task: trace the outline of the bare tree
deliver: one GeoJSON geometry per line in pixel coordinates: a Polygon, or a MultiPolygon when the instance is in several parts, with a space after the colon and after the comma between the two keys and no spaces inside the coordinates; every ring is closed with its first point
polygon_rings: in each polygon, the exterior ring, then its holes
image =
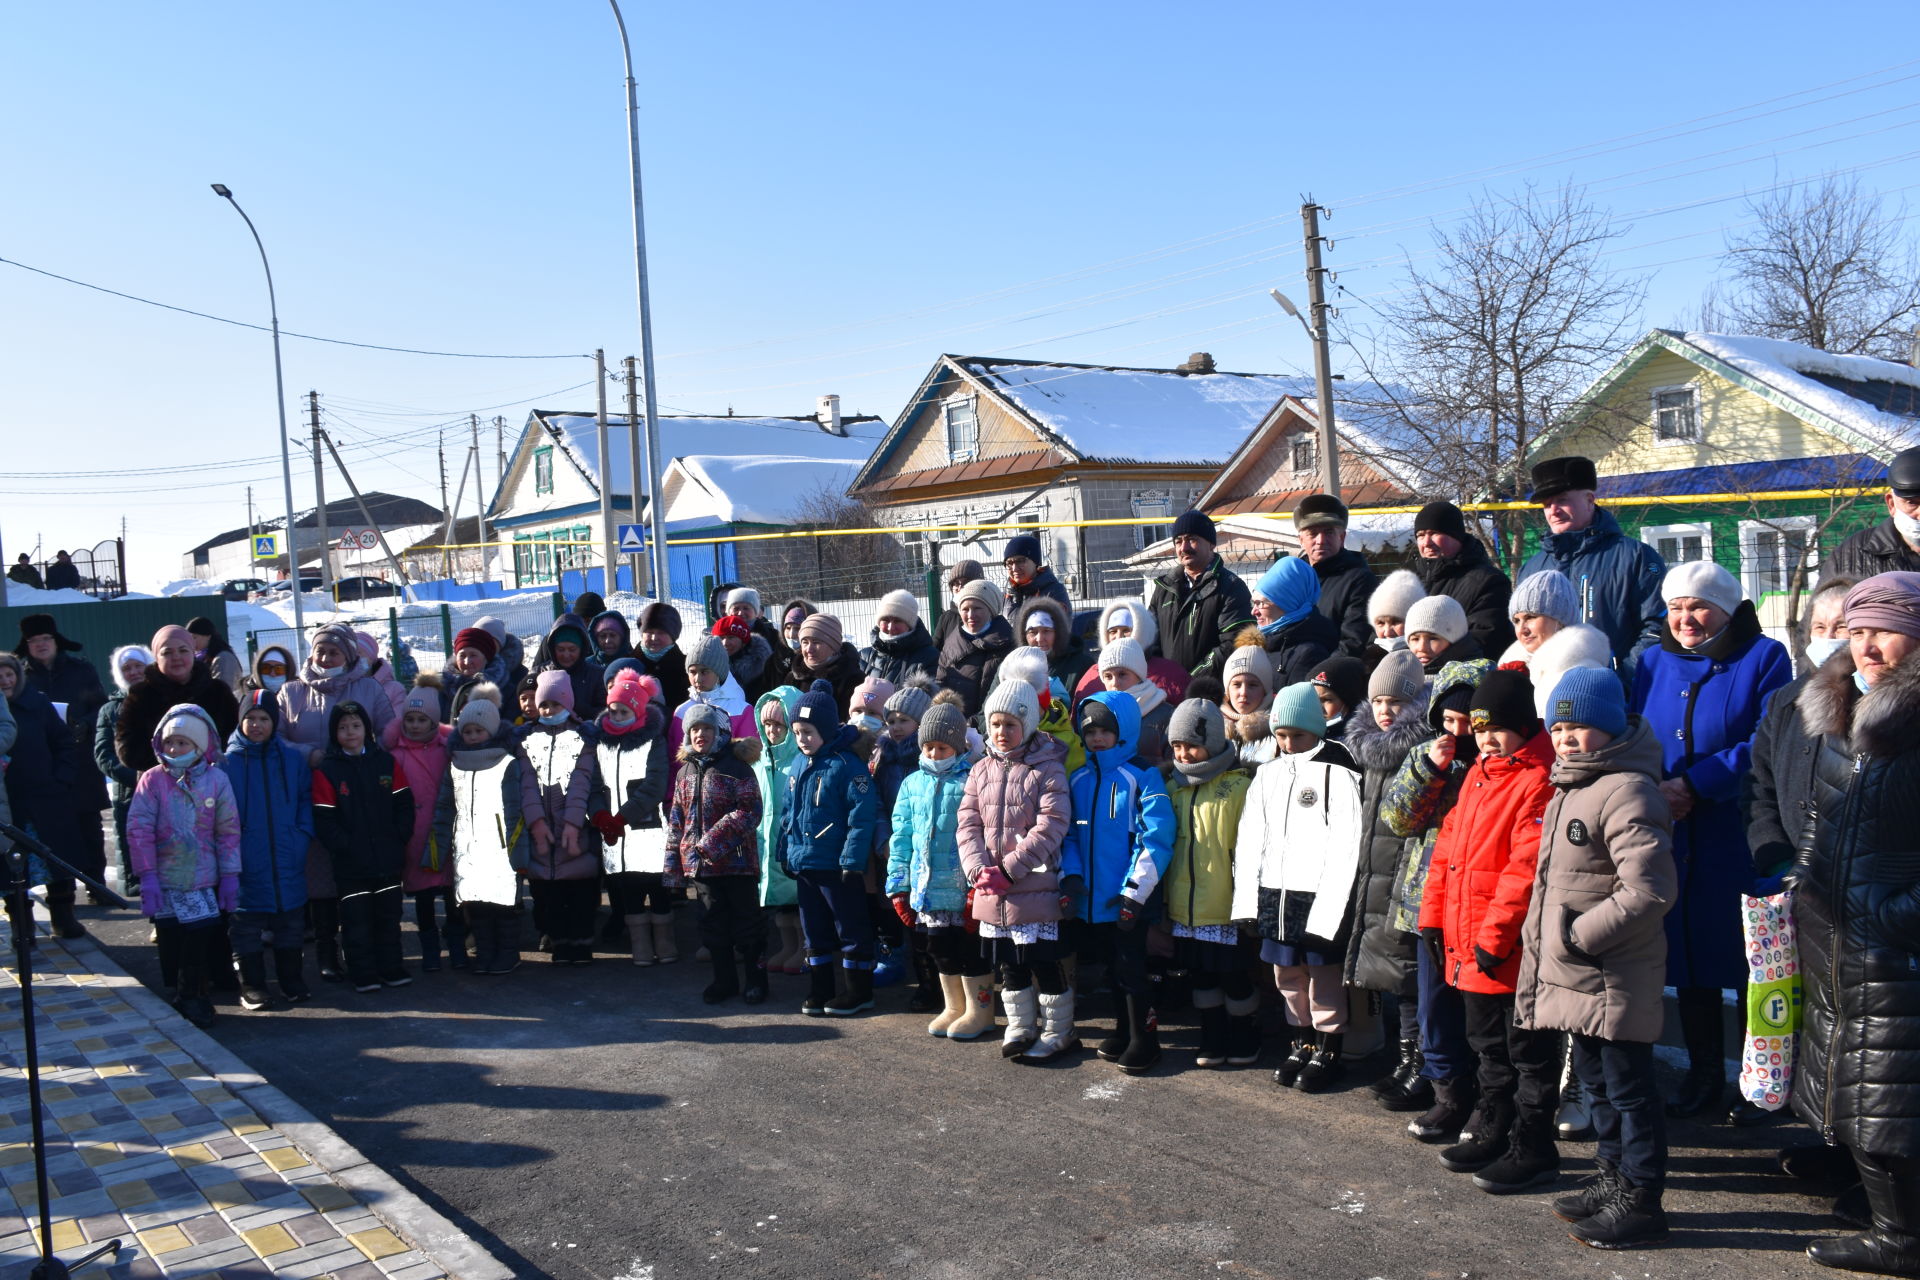
{"type": "MultiPolygon", "coordinates": [[[[813,599],[871,598],[912,583],[908,557],[895,535],[854,533],[841,535],[787,539],[755,544],[751,580],[769,597],[802,596],[813,599]]],[[[802,494],[793,507],[792,524],[802,530],[850,530],[876,528],[881,523],[871,508],[831,486],[823,486],[802,494]]]]}
{"type": "MultiPolygon", "coordinates": [[[[1645,281],[1609,270],[1604,261],[1608,246],[1625,232],[1569,185],[1544,192],[1529,188],[1514,197],[1485,197],[1458,226],[1433,233],[1439,263],[1421,271],[1409,259],[1402,299],[1383,310],[1384,324],[1369,337],[1383,354],[1377,383],[1399,384],[1369,411],[1391,423],[1385,448],[1429,497],[1474,498],[1526,492],[1527,459],[1535,443],[1606,362],[1616,358],[1635,332],[1645,281]]],[[[1520,558],[1523,520],[1500,519],[1501,549],[1512,567],[1520,558]]]]}
{"type": "Polygon", "coordinates": [[[1870,355],[1903,363],[1908,359],[1912,327],[1920,318],[1920,249],[1903,228],[1907,211],[1862,188],[1856,178],[1831,178],[1783,187],[1747,205],[1759,225],[1727,241],[1727,288],[1722,309],[1735,331],[1796,342],[1834,353],[1870,355]]]}

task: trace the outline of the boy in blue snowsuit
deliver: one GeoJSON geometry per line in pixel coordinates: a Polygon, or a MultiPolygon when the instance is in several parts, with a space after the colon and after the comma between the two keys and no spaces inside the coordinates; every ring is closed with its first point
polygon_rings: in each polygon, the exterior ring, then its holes
{"type": "Polygon", "coordinates": [[[803,756],[788,773],[788,795],[778,838],[777,861],[796,882],[811,987],[800,1011],[809,1016],[857,1014],[873,1006],[874,925],[869,911],[864,876],[872,850],[878,810],[877,790],[862,756],[872,744],[860,730],[842,723],[830,684],[817,679],[795,708],[790,728],[803,756]],[[834,964],[836,956],[847,977],[847,993],[834,995],[834,964]]]}
{"type": "Polygon", "coordinates": [[[267,1007],[264,936],[272,935],[275,969],[282,995],[295,1004],[313,998],[302,974],[304,911],[308,896],[306,869],[314,833],[310,772],[305,751],[287,743],[279,737],[280,710],[276,692],[255,690],[242,697],[240,724],[227,743],[223,764],[233,790],[241,825],[241,866],[237,905],[228,930],[240,973],[242,1008],[256,1011],[267,1007]]]}
{"type": "Polygon", "coordinates": [[[1113,1034],[1096,1046],[1098,1054],[1131,1075],[1150,1071],[1161,1055],[1156,1019],[1148,1001],[1146,927],[1159,911],[1158,885],[1170,862],[1178,820],[1159,771],[1134,758],[1142,721],[1138,702],[1127,692],[1104,691],[1088,698],[1075,714],[1075,726],[1087,751],[1088,763],[1071,774],[1072,823],[1062,849],[1062,896],[1066,917],[1077,920],[1076,953],[1081,961],[1106,960],[1113,984],[1126,1005],[1113,1034]]]}

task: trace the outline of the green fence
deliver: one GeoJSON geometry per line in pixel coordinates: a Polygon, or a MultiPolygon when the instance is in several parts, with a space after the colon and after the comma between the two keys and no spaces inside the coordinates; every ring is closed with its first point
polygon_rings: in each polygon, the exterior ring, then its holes
{"type": "Polygon", "coordinates": [[[8,607],[0,610],[0,646],[10,650],[19,644],[21,619],[32,614],[51,613],[61,634],[83,645],[82,655],[94,663],[108,688],[113,682],[108,666],[113,648],[129,644],[147,645],[162,626],[186,624],[196,617],[206,616],[225,630],[225,602],[217,597],[195,596],[153,599],[122,599],[83,604],[8,607]]]}

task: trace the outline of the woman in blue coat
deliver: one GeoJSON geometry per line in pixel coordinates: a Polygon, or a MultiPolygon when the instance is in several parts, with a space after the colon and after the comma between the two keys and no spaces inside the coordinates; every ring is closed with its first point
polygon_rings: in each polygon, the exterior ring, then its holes
{"type": "Polygon", "coordinates": [[[1689,1069],[1670,1111],[1678,1116],[1696,1115],[1720,1104],[1725,1090],[1722,991],[1744,989],[1747,973],[1740,918],[1742,896],[1754,879],[1740,800],[1753,737],[1770,694],[1792,681],[1791,660],[1783,645],[1763,635],[1754,607],[1730,572],[1708,561],[1676,565],[1662,580],[1668,622],[1660,645],[1643,654],[1635,674],[1631,706],[1650,723],[1663,747],[1664,792],[1672,808],[1674,854],[1679,873],[1679,893],[1666,917],[1668,983],[1675,987],[1689,1069]]]}

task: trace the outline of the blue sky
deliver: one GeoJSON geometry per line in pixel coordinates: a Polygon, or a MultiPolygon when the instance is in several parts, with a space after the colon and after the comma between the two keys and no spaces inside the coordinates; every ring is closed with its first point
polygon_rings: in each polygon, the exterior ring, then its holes
{"type": "MultiPolygon", "coordinates": [[[[1838,168],[1912,199],[1920,172],[1920,61],[1907,62],[1912,3],[1861,3],[1821,31],[1801,4],[1552,6],[1079,4],[629,6],[638,49],[661,404],[686,412],[809,413],[818,393],[890,419],[940,351],[1165,366],[1204,348],[1225,368],[1292,372],[1309,366],[1304,335],[1264,297],[1272,284],[1301,297],[1298,201],[1308,191],[1333,209],[1331,265],[1352,295],[1377,300],[1475,195],[1572,180],[1631,225],[1613,260],[1652,276],[1645,324],[1675,324],[1695,306],[1744,191],[1838,168]]],[[[265,322],[264,288],[246,229],[207,184],[229,184],[266,237],[289,331],[463,353],[628,353],[636,348],[619,50],[604,3],[337,3],[19,6],[0,57],[0,108],[15,125],[0,138],[0,257],[208,313],[265,322]]],[[[245,519],[245,491],[280,506],[267,336],[133,304],[0,265],[0,405],[8,442],[0,511],[6,553],[97,541],[127,520],[134,582],[172,577],[182,550],[245,519]],[[124,469],[218,463],[219,469],[139,475],[124,469]]],[[[515,431],[528,408],[591,405],[590,363],[571,360],[447,360],[287,340],[289,415],[315,387],[362,486],[436,496],[435,425],[502,413],[515,431]]],[[[311,501],[311,470],[296,453],[296,500],[311,501]]]]}

